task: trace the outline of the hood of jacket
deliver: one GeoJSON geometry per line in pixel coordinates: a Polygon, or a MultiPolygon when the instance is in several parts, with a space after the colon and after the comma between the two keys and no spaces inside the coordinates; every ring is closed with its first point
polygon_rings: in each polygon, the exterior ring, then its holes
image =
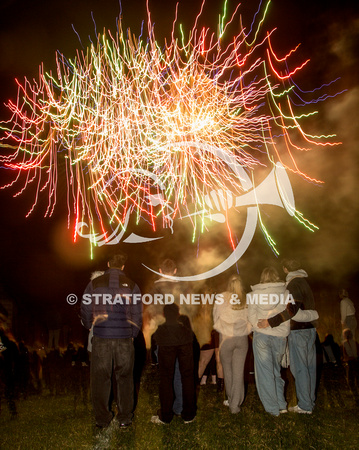
{"type": "MultiPolygon", "coordinates": [[[[275,309],[280,303],[284,303],[286,295],[286,286],[285,282],[275,282],[271,283],[261,283],[251,286],[252,291],[247,296],[247,304],[254,304],[260,309],[264,311],[270,311],[275,309]]],[[[283,310],[285,307],[283,305],[283,310]]]]}
{"type": "Polygon", "coordinates": [[[288,273],[286,277],[286,281],[287,285],[293,278],[303,278],[308,277],[308,275],[306,271],[302,269],[298,269],[300,270],[293,271],[288,273]]]}

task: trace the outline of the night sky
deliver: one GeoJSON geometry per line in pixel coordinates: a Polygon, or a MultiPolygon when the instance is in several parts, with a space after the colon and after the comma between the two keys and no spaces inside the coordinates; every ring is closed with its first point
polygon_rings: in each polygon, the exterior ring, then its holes
{"type": "MultiPolygon", "coordinates": [[[[295,175],[290,175],[297,208],[320,229],[312,234],[284,212],[271,208],[264,209],[265,224],[278,246],[280,257],[275,257],[258,226],[251,245],[237,265],[248,286],[258,281],[262,268],[269,264],[279,265],[281,257],[293,255],[301,259],[321,300],[325,291],[328,304],[327,313],[337,314],[336,293],[340,287],[347,286],[354,301],[359,297],[359,290],[356,281],[358,274],[358,202],[359,132],[358,125],[359,89],[358,69],[359,59],[359,10],[357,1],[341,1],[273,0],[267,21],[266,29],[277,27],[273,40],[276,48],[284,54],[300,42],[297,60],[312,59],[308,66],[296,80],[303,89],[313,89],[340,77],[326,92],[331,95],[344,90],[342,94],[318,105],[320,114],[309,125],[309,129],[325,134],[336,133],[343,145],[298,155],[296,159],[305,172],[324,181],[323,185],[315,185],[295,175]]],[[[29,218],[24,218],[34,198],[26,191],[21,196],[13,198],[14,191],[10,189],[0,190],[1,213],[0,230],[0,283],[5,294],[14,300],[35,319],[50,305],[63,312],[65,320],[77,320],[74,310],[65,303],[69,293],[82,294],[92,270],[104,268],[108,248],[102,247],[94,251],[95,259],[91,260],[88,240],[80,239],[75,245],[72,240],[72,230],[67,229],[66,185],[58,188],[58,202],[53,217],[43,218],[47,200],[42,198],[29,218]]],[[[120,9],[118,0],[66,0],[61,2],[33,0],[2,0],[0,4],[0,121],[9,119],[8,112],[3,105],[9,99],[15,99],[17,94],[15,79],[36,78],[41,61],[48,70],[55,70],[55,54],[57,50],[69,58],[74,57],[77,48],[86,48],[90,38],[95,41],[95,23],[98,33],[105,28],[115,32],[120,9]]],[[[127,272],[144,290],[153,277],[141,266],[143,262],[156,269],[158,260],[165,257],[172,257],[178,260],[181,274],[186,275],[196,270],[196,247],[190,243],[183,245],[188,237],[183,230],[178,235],[154,244],[122,246],[130,254],[127,272]]],[[[175,1],[152,1],[149,5],[158,41],[170,35],[174,17],[175,1]]],[[[130,27],[133,33],[139,34],[142,20],[146,20],[146,1],[132,0],[122,2],[124,28],[130,27]]],[[[192,26],[201,3],[196,0],[180,1],[178,22],[192,26]]],[[[211,258],[222,254],[223,235],[213,233],[205,242],[202,257],[211,258]]],[[[215,30],[223,2],[207,1],[203,17],[206,24],[215,30]]],[[[242,0],[243,22],[250,21],[258,6],[258,2],[242,0]]],[[[0,184],[5,184],[10,174],[0,168],[0,184]]],[[[210,281],[215,287],[221,286],[227,274],[210,281]]]]}

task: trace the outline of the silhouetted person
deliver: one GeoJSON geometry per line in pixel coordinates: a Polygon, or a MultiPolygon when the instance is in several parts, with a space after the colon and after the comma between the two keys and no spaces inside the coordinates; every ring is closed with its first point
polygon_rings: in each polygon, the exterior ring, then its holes
{"type": "MultiPolygon", "coordinates": [[[[12,418],[17,417],[17,412],[15,400],[15,393],[17,373],[18,361],[19,355],[18,348],[15,342],[9,339],[5,333],[1,328],[0,333],[0,338],[2,343],[0,355],[0,371],[1,383],[3,384],[5,397],[12,418]]],[[[1,394],[0,396],[0,403],[1,401],[1,394]]],[[[0,404],[0,411],[1,409],[1,402],[0,404]]]]}
{"type": "Polygon", "coordinates": [[[342,289],[339,293],[339,298],[341,299],[340,304],[341,321],[342,327],[342,331],[344,334],[344,330],[349,329],[351,332],[351,338],[349,338],[353,341],[351,344],[352,350],[350,351],[354,352],[354,357],[358,357],[357,351],[356,340],[357,320],[355,314],[356,311],[353,303],[351,299],[349,299],[348,290],[342,289]]]}
{"type": "MultiPolygon", "coordinates": [[[[30,358],[30,373],[31,381],[34,391],[36,394],[40,394],[42,391],[42,381],[40,375],[41,369],[43,369],[43,365],[40,357],[36,350],[35,350],[31,353],[30,358]]],[[[45,378],[45,374],[43,371],[43,375],[45,378]]]]}
{"type": "Polygon", "coordinates": [[[350,388],[355,399],[357,405],[359,405],[359,371],[357,355],[357,345],[353,338],[352,333],[350,329],[345,329],[343,332],[343,360],[345,364],[346,374],[347,381],[350,388]]]}
{"type": "MultiPolygon", "coordinates": [[[[154,299],[157,295],[163,302],[154,302],[145,309],[145,317],[144,322],[148,328],[147,332],[151,333],[151,345],[152,363],[156,366],[158,355],[158,350],[153,338],[153,335],[159,325],[164,322],[163,310],[166,299],[173,300],[182,310],[183,306],[180,301],[180,296],[186,292],[186,288],[183,283],[173,279],[177,274],[177,266],[174,260],[167,258],[160,263],[159,268],[159,272],[162,276],[153,283],[150,293],[154,299]]],[[[174,377],[174,397],[173,410],[174,414],[179,415],[181,414],[183,406],[182,401],[182,391],[181,378],[178,361],[176,361],[174,377]]]]}
{"type": "Polygon", "coordinates": [[[18,364],[19,388],[20,392],[26,400],[28,394],[30,379],[30,357],[28,349],[22,340],[19,344],[19,357],[18,364]]]}
{"type": "Polygon", "coordinates": [[[47,346],[49,350],[54,349],[58,349],[59,347],[60,336],[62,324],[62,320],[61,315],[57,308],[51,307],[49,305],[46,315],[46,323],[48,330],[48,344],[47,346]]]}
{"type": "Polygon", "coordinates": [[[160,381],[159,392],[161,408],[158,412],[158,415],[152,416],[151,421],[157,424],[170,423],[174,415],[173,411],[174,391],[173,385],[175,372],[176,359],[178,359],[182,385],[182,394],[183,406],[181,415],[186,424],[195,420],[196,412],[195,379],[193,347],[194,336],[188,316],[180,315],[178,305],[173,303],[164,306],[163,311],[166,322],[159,326],[154,335],[155,342],[158,346],[158,354],[160,381]]]}
{"type": "Polygon", "coordinates": [[[89,365],[88,354],[86,350],[83,346],[80,346],[77,351],[72,354],[71,367],[72,393],[74,401],[74,410],[76,410],[81,401],[83,405],[86,408],[88,404],[89,397],[90,375],[90,369],[89,365]]]}
{"type": "Polygon", "coordinates": [[[324,363],[330,363],[334,365],[340,365],[341,363],[341,356],[340,347],[334,340],[333,335],[329,334],[327,334],[324,341],[323,340],[322,346],[324,357],[324,363]]]}
{"type": "Polygon", "coordinates": [[[344,370],[341,360],[341,350],[339,345],[335,342],[333,337],[331,334],[327,334],[324,341],[320,345],[320,355],[318,351],[318,358],[317,379],[321,376],[321,381],[322,387],[326,390],[328,401],[331,407],[335,407],[339,404],[340,407],[345,407],[345,403],[342,396],[343,392],[343,382],[345,377],[344,370]]]}

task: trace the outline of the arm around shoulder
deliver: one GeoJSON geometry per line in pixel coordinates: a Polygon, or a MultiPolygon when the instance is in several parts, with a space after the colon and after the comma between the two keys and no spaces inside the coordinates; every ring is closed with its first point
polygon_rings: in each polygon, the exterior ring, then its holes
{"type": "Polygon", "coordinates": [[[297,313],[291,319],[297,322],[311,322],[319,319],[319,315],[317,311],[315,310],[305,310],[299,309],[297,313]]]}

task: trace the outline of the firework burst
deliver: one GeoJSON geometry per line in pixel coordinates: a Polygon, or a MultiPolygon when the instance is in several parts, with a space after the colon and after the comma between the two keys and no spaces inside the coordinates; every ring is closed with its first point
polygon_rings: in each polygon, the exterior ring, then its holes
{"type": "MultiPolygon", "coordinates": [[[[130,213],[136,214],[137,221],[147,220],[155,230],[159,222],[168,227],[174,219],[190,213],[195,229],[203,220],[204,201],[212,190],[242,194],[244,182],[232,171],[235,164],[249,171],[260,165],[274,165],[279,162],[288,170],[317,182],[299,169],[294,157],[296,152],[326,145],[336,145],[329,136],[311,136],[303,131],[300,121],[316,111],[295,113],[292,99],[298,90],[291,78],[309,62],[307,60],[290,69],[293,51],[282,57],[277,56],[271,45],[271,33],[262,29],[270,1],[255,18],[249,32],[242,26],[230,40],[226,34],[238,12],[238,7],[229,19],[225,8],[216,33],[196,27],[201,13],[187,36],[175,18],[172,35],[163,47],[157,44],[154,27],[148,10],[147,37],[137,37],[123,31],[120,18],[115,36],[108,31],[98,35],[97,41],[70,61],[61,54],[56,55],[56,74],[47,73],[41,65],[38,80],[18,85],[17,102],[7,102],[12,118],[0,124],[2,132],[0,146],[8,150],[0,158],[2,166],[15,172],[14,180],[5,187],[18,186],[17,194],[33,189],[34,201],[28,213],[32,212],[41,194],[48,196],[46,216],[52,215],[57,202],[57,191],[63,172],[66,176],[69,223],[73,223],[76,237],[79,223],[86,222],[93,233],[100,231],[108,237],[117,226],[125,227],[130,213]],[[209,148],[222,149],[220,156],[209,148]],[[230,157],[231,166],[223,155],[230,157]]],[[[311,102],[304,102],[301,109],[307,106],[311,102]]]]}

